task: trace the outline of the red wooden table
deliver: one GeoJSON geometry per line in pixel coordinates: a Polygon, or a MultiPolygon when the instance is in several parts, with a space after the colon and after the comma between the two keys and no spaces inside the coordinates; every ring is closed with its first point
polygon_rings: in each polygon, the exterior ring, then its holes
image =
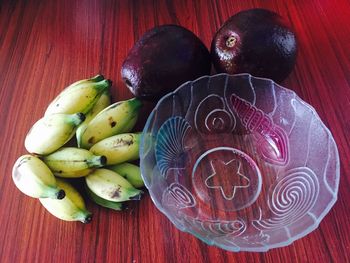
{"type": "Polygon", "coordinates": [[[350,142],[350,2],[345,0],[291,1],[214,1],[159,1],[139,0],[101,1],[97,0],[65,1],[20,1],[2,0],[0,4],[0,141],[0,262],[311,262],[350,262],[350,142]],[[305,100],[315,107],[321,118],[330,129],[338,145],[341,164],[341,175],[338,200],[333,208],[321,223],[318,229],[287,247],[274,249],[266,253],[229,252],[204,244],[191,235],[177,230],[162,213],[157,210],[148,194],[131,209],[123,212],[113,212],[88,202],[88,206],[95,216],[92,223],[87,225],[60,221],[47,213],[37,200],[25,196],[16,189],[11,178],[11,171],[14,161],[25,152],[23,143],[26,133],[33,123],[42,116],[47,105],[60,90],[73,81],[100,73],[113,80],[113,95],[114,101],[132,97],[121,81],[120,74],[121,64],[135,41],[147,30],[156,25],[171,23],[182,25],[196,33],[208,47],[215,32],[226,19],[238,11],[253,7],[262,7],[276,11],[288,20],[296,32],[299,40],[299,52],[295,69],[284,82],[284,86],[294,90],[305,100]]]}

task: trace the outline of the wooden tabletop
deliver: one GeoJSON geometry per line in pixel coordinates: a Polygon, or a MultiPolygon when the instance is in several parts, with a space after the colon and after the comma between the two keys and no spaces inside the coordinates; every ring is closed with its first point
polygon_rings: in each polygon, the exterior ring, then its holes
{"type": "MultiPolygon", "coordinates": [[[[235,1],[231,0],[191,1],[182,0],[170,1],[139,0],[129,1],[90,0],[30,1],[2,0],[0,4],[0,142],[0,262],[343,262],[350,262],[350,83],[350,2],[345,0],[292,1],[235,1]],[[229,252],[205,244],[189,234],[177,230],[172,224],[155,206],[147,194],[129,210],[117,213],[87,202],[88,207],[94,216],[90,224],[75,223],[60,221],[49,214],[37,200],[26,196],[16,189],[11,178],[11,169],[16,159],[26,152],[23,143],[26,134],[34,122],[42,116],[48,104],[60,90],[74,81],[100,73],[114,81],[112,92],[114,101],[130,98],[131,94],[121,81],[120,72],[122,62],[135,41],[147,30],[157,25],[172,23],[186,27],[199,36],[208,48],[215,32],[225,20],[238,11],[255,7],[262,7],[276,11],[288,20],[296,32],[299,42],[299,52],[295,69],[284,82],[284,86],[293,90],[302,98],[315,107],[321,118],[331,131],[338,146],[341,164],[338,200],[317,229],[305,237],[284,248],[273,249],[265,253],[229,252]]],[[[148,117],[145,113],[141,121],[148,117]]]]}

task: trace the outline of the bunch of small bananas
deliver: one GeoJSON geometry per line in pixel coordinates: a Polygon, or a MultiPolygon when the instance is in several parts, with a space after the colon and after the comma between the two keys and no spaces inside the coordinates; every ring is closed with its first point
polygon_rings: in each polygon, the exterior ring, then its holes
{"type": "Polygon", "coordinates": [[[81,195],[68,180],[74,178],[84,177],[85,190],[89,198],[97,204],[115,210],[122,210],[124,206],[124,201],[140,199],[143,192],[137,188],[144,187],[139,166],[127,162],[139,159],[139,149],[140,133],[130,133],[136,123],[141,105],[140,101],[135,98],[111,104],[109,89],[112,83],[101,75],[78,81],[65,88],[49,105],[43,117],[35,123],[28,133],[25,139],[25,147],[30,154],[23,155],[15,162],[12,173],[13,181],[20,191],[29,196],[39,199],[41,203],[51,214],[63,220],[70,221],[79,221],[86,223],[91,221],[91,214],[87,209],[81,195]],[[75,134],[78,147],[69,147],[65,145],[69,142],[75,134]]]}

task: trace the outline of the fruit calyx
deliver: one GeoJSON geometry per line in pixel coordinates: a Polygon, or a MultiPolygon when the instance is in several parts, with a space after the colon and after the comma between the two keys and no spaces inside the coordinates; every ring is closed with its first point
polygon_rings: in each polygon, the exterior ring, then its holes
{"type": "Polygon", "coordinates": [[[233,36],[229,36],[226,41],[226,45],[229,49],[230,48],[234,47],[237,41],[237,38],[236,37],[232,35],[233,36]]]}

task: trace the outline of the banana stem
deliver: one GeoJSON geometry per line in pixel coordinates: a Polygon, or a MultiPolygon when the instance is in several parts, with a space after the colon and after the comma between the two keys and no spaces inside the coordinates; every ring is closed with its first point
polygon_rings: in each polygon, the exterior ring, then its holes
{"type": "Polygon", "coordinates": [[[99,74],[89,79],[89,81],[96,82],[98,82],[104,80],[104,76],[99,74]]]}
{"type": "Polygon", "coordinates": [[[85,114],[84,114],[80,112],[72,115],[71,114],[71,118],[68,120],[76,126],[80,125],[85,119],[85,114]]]}
{"type": "Polygon", "coordinates": [[[143,191],[139,190],[137,190],[137,194],[129,198],[129,200],[140,200],[143,194],[143,191]]]}
{"type": "Polygon", "coordinates": [[[81,221],[82,223],[86,224],[91,222],[92,220],[92,214],[88,212],[85,212],[84,210],[84,216],[81,221]]]}
{"type": "Polygon", "coordinates": [[[66,195],[64,190],[62,189],[60,189],[56,187],[50,187],[48,188],[47,197],[49,198],[56,199],[60,200],[64,198],[65,196],[66,195]]]}
{"type": "Polygon", "coordinates": [[[96,167],[101,167],[105,165],[106,165],[107,161],[107,158],[104,156],[95,156],[91,158],[92,159],[87,160],[87,164],[89,168],[96,167]]]}
{"type": "Polygon", "coordinates": [[[60,189],[56,194],[57,199],[61,200],[62,199],[66,196],[64,195],[66,195],[64,190],[60,189]]]}
{"type": "Polygon", "coordinates": [[[100,81],[93,84],[93,86],[95,89],[103,91],[107,89],[112,85],[112,81],[108,79],[104,79],[100,81]]]}
{"type": "Polygon", "coordinates": [[[136,110],[142,106],[142,103],[139,99],[135,98],[131,98],[133,99],[129,99],[128,101],[133,110],[136,110]]]}

